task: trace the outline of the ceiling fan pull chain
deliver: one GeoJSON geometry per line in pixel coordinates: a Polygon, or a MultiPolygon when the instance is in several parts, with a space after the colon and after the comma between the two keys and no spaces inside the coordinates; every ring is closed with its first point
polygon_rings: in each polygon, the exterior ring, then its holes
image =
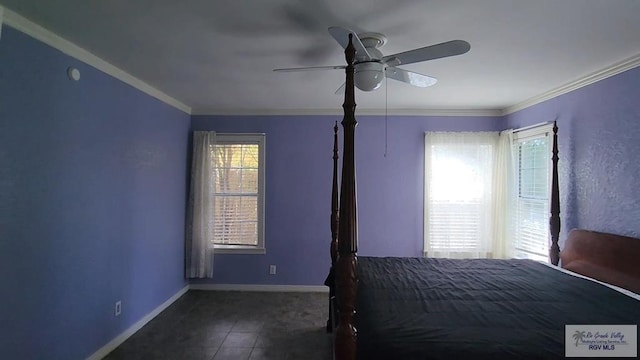
{"type": "Polygon", "coordinates": [[[385,78],[385,140],[384,157],[386,158],[387,154],[388,144],[388,81],[386,76],[385,78]]]}

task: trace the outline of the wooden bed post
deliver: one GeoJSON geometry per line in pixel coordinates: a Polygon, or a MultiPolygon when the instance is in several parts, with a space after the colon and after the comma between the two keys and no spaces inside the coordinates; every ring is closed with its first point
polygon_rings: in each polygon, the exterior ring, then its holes
{"type": "Polygon", "coordinates": [[[551,199],[550,221],[549,219],[551,238],[551,245],[549,250],[550,260],[553,265],[558,265],[560,249],[558,244],[561,225],[560,214],[559,192],[558,175],[558,135],[557,137],[558,128],[556,123],[554,120],[553,133],[552,167],[551,199]]]}
{"type": "Polygon", "coordinates": [[[347,63],[346,72],[345,100],[343,106],[344,111],[343,126],[343,157],[339,212],[340,216],[338,239],[338,253],[337,266],[335,270],[337,298],[339,317],[339,322],[335,336],[335,360],[356,360],[356,347],[357,331],[353,324],[356,300],[357,282],[356,274],[357,260],[357,246],[358,240],[357,231],[356,190],[355,161],[355,130],[357,123],[355,119],[354,70],[355,49],[352,43],[353,34],[349,34],[349,43],[345,50],[345,55],[347,63]]]}
{"type": "Polygon", "coordinates": [[[330,218],[332,239],[330,245],[331,267],[328,277],[325,281],[325,285],[329,287],[329,316],[326,327],[327,332],[332,332],[336,321],[335,300],[335,270],[338,254],[338,235],[339,213],[338,173],[338,125],[336,120],[334,127],[333,165],[333,176],[331,202],[331,216],[330,218]]]}
{"type": "Polygon", "coordinates": [[[338,255],[338,235],[339,213],[339,204],[338,181],[338,161],[339,157],[338,152],[338,125],[336,120],[334,128],[333,166],[332,198],[331,203],[331,229],[332,239],[330,249],[331,258],[332,262],[332,266],[335,266],[338,255]]]}

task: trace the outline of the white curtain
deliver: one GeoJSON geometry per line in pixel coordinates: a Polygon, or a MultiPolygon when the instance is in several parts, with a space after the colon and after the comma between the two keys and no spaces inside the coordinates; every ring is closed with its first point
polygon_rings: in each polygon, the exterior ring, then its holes
{"type": "Polygon", "coordinates": [[[2,6],[0,6],[0,37],[1,39],[1,35],[3,20],[3,13],[4,11],[2,6]]]}
{"type": "Polygon", "coordinates": [[[497,132],[460,132],[450,133],[428,132],[425,137],[425,256],[434,257],[463,258],[480,258],[493,257],[493,183],[494,159],[499,136],[497,132]]]}
{"type": "Polygon", "coordinates": [[[213,253],[214,203],[215,198],[213,194],[215,183],[212,174],[214,159],[215,132],[195,131],[193,138],[193,148],[191,174],[191,182],[188,206],[186,242],[185,256],[186,260],[186,275],[190,278],[213,278],[213,253]]]}
{"type": "Polygon", "coordinates": [[[514,221],[516,192],[515,160],[513,150],[513,130],[505,130],[500,133],[494,164],[494,181],[493,227],[494,241],[492,247],[493,258],[510,258],[514,256],[513,248],[513,244],[515,237],[514,221]]]}

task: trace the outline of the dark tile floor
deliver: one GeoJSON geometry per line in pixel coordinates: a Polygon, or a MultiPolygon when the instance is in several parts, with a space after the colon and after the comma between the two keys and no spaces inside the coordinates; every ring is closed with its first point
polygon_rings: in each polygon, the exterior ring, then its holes
{"type": "Polygon", "coordinates": [[[281,360],[332,360],[330,335],[326,335],[325,328],[328,311],[327,293],[287,293],[208,291],[194,291],[192,289],[107,356],[104,360],[139,360],[146,359],[179,360],[254,360],[258,359],[281,360]]]}

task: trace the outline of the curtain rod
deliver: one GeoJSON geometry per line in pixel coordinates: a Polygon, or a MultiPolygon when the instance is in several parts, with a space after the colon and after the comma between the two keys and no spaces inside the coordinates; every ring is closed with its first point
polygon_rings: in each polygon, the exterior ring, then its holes
{"type": "Polygon", "coordinates": [[[531,129],[547,125],[553,124],[555,122],[553,121],[546,121],[548,122],[544,122],[528,126],[523,127],[513,130],[513,133],[515,133],[531,129]]]}

